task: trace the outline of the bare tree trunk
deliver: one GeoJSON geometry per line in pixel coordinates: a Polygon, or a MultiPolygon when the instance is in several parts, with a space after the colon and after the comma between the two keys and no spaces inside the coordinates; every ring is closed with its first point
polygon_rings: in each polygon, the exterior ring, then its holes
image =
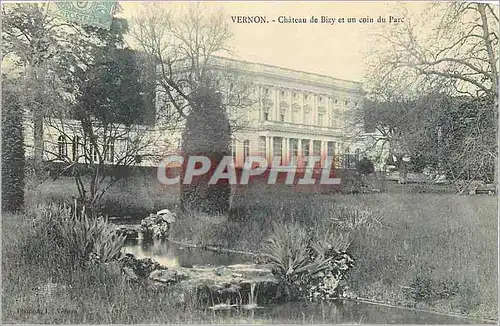
{"type": "Polygon", "coordinates": [[[398,156],[399,168],[399,178],[398,183],[401,184],[406,184],[407,180],[407,168],[405,160],[404,162],[402,157],[403,156],[399,157],[398,156]]]}
{"type": "MultiPolygon", "coordinates": [[[[478,11],[480,15],[482,24],[481,25],[483,33],[483,38],[485,43],[486,51],[488,55],[489,64],[491,69],[492,92],[494,95],[494,121],[497,126],[496,128],[497,144],[500,144],[500,139],[498,131],[498,87],[498,82],[497,59],[494,52],[492,44],[490,41],[490,32],[488,23],[488,19],[486,13],[486,4],[482,3],[477,3],[478,11]]],[[[494,161],[494,183],[497,194],[498,192],[498,171],[500,168],[498,159],[498,155],[500,151],[500,147],[497,146],[497,149],[494,161]]]]}

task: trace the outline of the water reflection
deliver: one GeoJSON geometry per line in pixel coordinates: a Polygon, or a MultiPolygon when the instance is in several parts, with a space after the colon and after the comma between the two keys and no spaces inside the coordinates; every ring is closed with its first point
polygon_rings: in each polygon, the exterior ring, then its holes
{"type": "Polygon", "coordinates": [[[151,258],[163,265],[167,267],[192,267],[196,265],[219,266],[235,264],[240,263],[251,262],[251,258],[236,254],[225,253],[221,253],[194,248],[186,247],[166,241],[157,240],[151,241],[145,241],[142,239],[137,239],[133,240],[127,240],[121,251],[132,254],[139,259],[146,258],[151,258]]]}
{"type": "Polygon", "coordinates": [[[223,320],[227,322],[250,323],[306,323],[359,324],[473,324],[478,322],[465,318],[449,316],[401,308],[395,308],[352,301],[337,301],[335,302],[322,302],[318,303],[302,302],[292,302],[263,307],[264,308],[248,311],[243,309],[226,311],[211,311],[212,318],[216,320],[223,320]]]}

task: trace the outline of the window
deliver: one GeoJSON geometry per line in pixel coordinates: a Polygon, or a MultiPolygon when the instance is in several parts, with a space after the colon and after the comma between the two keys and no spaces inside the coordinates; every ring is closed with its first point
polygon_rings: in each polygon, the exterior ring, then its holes
{"type": "Polygon", "coordinates": [[[290,142],[290,162],[291,164],[295,164],[297,163],[298,151],[298,143],[296,139],[291,139],[290,142]]]}
{"type": "Polygon", "coordinates": [[[281,91],[281,95],[283,98],[286,94],[286,92],[285,91],[281,91]]]}
{"type": "Polygon", "coordinates": [[[319,100],[320,103],[323,102],[323,96],[322,98],[320,95],[319,100]]]}
{"type": "Polygon", "coordinates": [[[84,145],[85,157],[86,162],[90,161],[91,162],[98,162],[99,160],[99,153],[97,149],[95,149],[91,142],[89,137],[86,137],[84,141],[84,145]]]}
{"type": "Polygon", "coordinates": [[[269,88],[265,88],[264,91],[264,92],[267,96],[269,93],[269,88]]]}
{"type": "Polygon", "coordinates": [[[261,136],[259,139],[259,154],[264,157],[266,157],[267,149],[266,138],[265,136],[261,136]]]}
{"type": "Polygon", "coordinates": [[[335,99],[334,102],[336,105],[338,103],[338,99],[335,99]]]}
{"type": "Polygon", "coordinates": [[[245,140],[243,146],[243,162],[247,161],[246,160],[250,155],[250,147],[249,140],[245,140]]]}
{"type": "Polygon", "coordinates": [[[231,155],[234,163],[236,160],[236,141],[237,140],[233,139],[231,141],[231,155]]]}
{"type": "Polygon", "coordinates": [[[324,114],[320,114],[322,113],[318,114],[318,124],[319,126],[323,126],[324,120],[324,114]]]}
{"type": "Polygon", "coordinates": [[[61,135],[58,138],[58,158],[61,159],[67,157],[67,147],[66,140],[65,136],[61,135]]]}
{"type": "Polygon", "coordinates": [[[318,157],[321,155],[321,141],[313,141],[313,156],[318,157]]]}
{"type": "Polygon", "coordinates": [[[114,139],[110,139],[112,140],[109,140],[107,145],[106,148],[106,160],[109,162],[113,163],[114,161],[114,139]]]}
{"type": "Polygon", "coordinates": [[[99,154],[97,149],[95,148],[94,147],[92,151],[93,153],[93,157],[92,155],[93,162],[98,162],[99,160],[99,154]]]}
{"type": "Polygon", "coordinates": [[[306,93],[304,96],[305,101],[306,100],[308,100],[308,96],[306,93]]]}
{"type": "Polygon", "coordinates": [[[281,122],[284,122],[285,120],[285,114],[281,114],[280,118],[281,122]]]}
{"type": "Polygon", "coordinates": [[[328,142],[327,145],[327,154],[329,157],[333,157],[335,153],[335,142],[328,142]]]}
{"type": "Polygon", "coordinates": [[[348,104],[348,101],[346,100],[345,99],[344,103],[347,107],[348,104]]]}
{"type": "Polygon", "coordinates": [[[79,136],[75,136],[73,139],[72,146],[72,155],[73,161],[78,161],[79,157],[79,150],[80,142],[80,138],[79,136]]]}
{"type": "Polygon", "coordinates": [[[273,137],[273,154],[272,159],[279,157],[281,164],[283,161],[283,153],[282,148],[283,142],[281,137],[273,137]]]}
{"type": "Polygon", "coordinates": [[[293,98],[296,99],[297,97],[297,93],[295,92],[293,92],[293,98]]]}
{"type": "MultiPolygon", "coordinates": [[[[307,157],[310,155],[310,148],[309,144],[303,144],[303,151],[302,151],[304,156],[307,157]]],[[[303,140],[303,142],[305,141],[309,141],[307,140],[303,140]]]]}
{"type": "Polygon", "coordinates": [[[267,121],[269,120],[269,113],[265,112],[264,115],[264,120],[267,121]]]}

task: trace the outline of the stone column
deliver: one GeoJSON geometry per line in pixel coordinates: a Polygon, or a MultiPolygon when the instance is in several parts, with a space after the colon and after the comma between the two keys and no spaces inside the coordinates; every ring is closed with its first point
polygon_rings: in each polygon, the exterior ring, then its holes
{"type": "Polygon", "coordinates": [[[303,139],[299,138],[297,140],[298,151],[297,152],[297,163],[299,163],[301,161],[303,153],[302,152],[302,140],[303,139]]]}
{"type": "Polygon", "coordinates": [[[321,140],[320,152],[321,160],[321,165],[323,168],[326,159],[327,153],[327,142],[323,140],[321,140]]]}
{"type": "Polygon", "coordinates": [[[289,138],[282,137],[282,150],[283,164],[284,164],[288,165],[290,160],[289,142],[289,138]]]}
{"type": "Polygon", "coordinates": [[[317,120],[318,112],[318,95],[316,94],[314,94],[312,104],[313,102],[312,113],[313,117],[312,118],[312,124],[315,126],[319,125],[318,124],[318,118],[317,120]]]}
{"type": "Polygon", "coordinates": [[[273,106],[274,110],[273,115],[273,120],[276,121],[280,121],[280,113],[279,96],[280,96],[278,87],[277,89],[276,87],[274,90],[274,102],[273,106]]]}
{"type": "Polygon", "coordinates": [[[269,149],[267,158],[268,162],[268,164],[271,164],[273,159],[273,141],[274,141],[272,136],[270,136],[268,137],[269,141],[269,149]]]}
{"type": "Polygon", "coordinates": [[[267,135],[265,138],[265,148],[264,153],[266,154],[264,154],[266,159],[269,160],[269,149],[270,147],[269,142],[269,138],[267,135]]]}

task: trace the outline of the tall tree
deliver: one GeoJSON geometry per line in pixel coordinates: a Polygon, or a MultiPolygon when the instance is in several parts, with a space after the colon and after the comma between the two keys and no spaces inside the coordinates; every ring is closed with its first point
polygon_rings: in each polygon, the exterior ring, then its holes
{"type": "MultiPolygon", "coordinates": [[[[32,134],[33,157],[37,163],[41,162],[43,154],[43,118],[46,113],[46,107],[42,102],[47,101],[47,97],[55,95],[51,92],[44,92],[42,85],[50,81],[55,84],[59,79],[53,77],[54,73],[62,77],[68,71],[68,57],[65,49],[66,41],[62,29],[71,25],[47,14],[47,3],[18,3],[16,4],[2,4],[2,30],[3,60],[7,59],[12,61],[17,70],[24,78],[24,82],[18,85],[24,90],[19,92],[20,104],[27,115],[31,116],[30,130],[26,130],[32,134]]],[[[59,86],[67,84],[67,78],[59,86]]]]}
{"type": "Polygon", "coordinates": [[[104,193],[116,182],[117,172],[134,165],[142,159],[155,159],[167,145],[169,123],[164,123],[163,134],[155,129],[155,121],[163,115],[161,110],[155,111],[154,66],[148,56],[140,55],[125,46],[123,38],[128,26],[125,20],[114,18],[110,30],[64,22],[50,15],[42,4],[16,4],[2,6],[4,30],[2,36],[10,60],[24,78],[16,94],[26,106],[31,106],[29,112],[34,117],[37,141],[35,157],[42,156],[44,161],[54,161],[63,166],[61,172],[71,172],[75,179],[81,202],[88,205],[95,213],[99,208],[99,202],[104,193]],[[39,39],[43,41],[39,47],[39,39]],[[35,70],[35,75],[29,74],[35,70]]]}
{"type": "MultiPolygon", "coordinates": [[[[199,90],[199,95],[195,98],[196,104],[192,109],[186,120],[185,128],[183,132],[183,153],[186,157],[202,155],[209,158],[212,166],[208,173],[195,180],[190,184],[182,184],[181,189],[181,203],[182,208],[190,210],[201,210],[210,213],[225,213],[229,208],[230,187],[228,180],[220,180],[215,184],[208,184],[216,169],[215,165],[221,163],[224,156],[230,155],[229,147],[231,139],[230,136],[230,124],[228,119],[222,106],[221,95],[215,90],[208,88],[203,88],[199,90]]],[[[182,179],[184,179],[185,169],[182,174],[182,179]]],[[[184,162],[185,167],[188,162],[184,162]]]]}
{"type": "Polygon", "coordinates": [[[162,154],[157,146],[162,145],[161,139],[167,137],[168,130],[163,130],[164,134],[160,134],[155,128],[156,118],[161,115],[161,111],[156,112],[154,100],[154,87],[151,87],[154,75],[151,64],[136,52],[126,47],[123,38],[128,29],[127,20],[113,18],[110,30],[92,27],[79,27],[90,42],[82,42],[73,46],[86,49],[86,52],[81,51],[76,64],[72,67],[75,88],[74,92],[73,109],[65,116],[50,115],[45,120],[50,127],[56,130],[58,135],[57,146],[53,146],[53,156],[64,163],[64,171],[70,171],[75,179],[81,202],[90,208],[93,213],[99,212],[100,201],[105,193],[120,177],[119,172],[146,159],[154,160],[162,154]],[[87,184],[85,174],[91,172],[87,184]],[[70,152],[66,146],[72,147],[70,152]]]}
{"type": "MultiPolygon", "coordinates": [[[[461,103],[468,102],[462,108],[476,106],[476,117],[494,116],[492,121],[497,121],[498,75],[498,6],[493,4],[465,2],[431,4],[421,16],[403,13],[405,22],[389,27],[378,37],[376,57],[369,76],[371,87],[376,89],[370,93],[379,101],[385,101],[379,95],[381,85],[394,85],[399,83],[397,96],[411,98],[415,94],[410,90],[421,88],[418,95],[429,96],[437,89],[451,97],[460,98],[461,103]],[[405,89],[408,85],[410,92],[405,89]]],[[[470,119],[468,124],[476,122],[476,126],[470,130],[475,130],[467,142],[461,141],[462,153],[474,148],[474,156],[479,156],[481,161],[490,162],[497,160],[497,124],[484,124],[485,119],[470,119]]],[[[441,136],[450,130],[443,129],[435,119],[436,125],[428,124],[428,131],[441,130],[441,136]]],[[[468,165],[464,157],[461,164],[468,165]]],[[[444,135],[451,140],[457,137],[444,135]]],[[[485,167],[497,164],[485,163],[485,167]]],[[[475,178],[480,176],[469,175],[468,178],[475,178]]],[[[464,119],[467,114],[465,109],[463,113],[464,119]]]]}
{"type": "MultiPolygon", "coordinates": [[[[158,70],[158,86],[159,98],[167,105],[171,106],[178,121],[186,121],[186,130],[183,134],[183,144],[183,149],[188,155],[193,150],[207,153],[212,151],[209,147],[202,149],[203,142],[194,146],[193,141],[202,140],[189,127],[197,127],[215,137],[211,140],[218,145],[220,154],[227,149],[231,130],[225,124],[229,116],[234,131],[237,127],[234,123],[241,115],[237,112],[246,110],[253,103],[249,100],[252,88],[236,71],[219,66],[217,55],[229,53],[228,44],[232,36],[226,19],[221,11],[207,11],[201,4],[190,4],[177,11],[169,11],[165,6],[156,4],[146,4],[134,18],[131,33],[140,49],[154,57],[158,70]],[[221,117],[221,122],[208,116],[221,117]],[[220,98],[214,103],[215,93],[220,98]],[[203,116],[205,124],[198,123],[203,116]],[[210,132],[218,129],[217,133],[210,132]]],[[[192,208],[193,199],[190,193],[192,188],[182,185],[183,189],[181,193],[183,205],[189,202],[192,208]]],[[[211,205],[200,205],[205,199],[199,198],[200,206],[225,207],[229,206],[218,203],[211,205]]],[[[230,185],[219,185],[221,193],[227,193],[230,185]]],[[[221,196],[225,201],[228,196],[221,196]]],[[[217,159],[212,164],[218,164],[217,159]]]]}
{"type": "Polygon", "coordinates": [[[20,104],[18,100],[16,92],[14,90],[17,85],[3,78],[2,83],[2,179],[2,210],[12,212],[22,209],[24,204],[24,185],[25,161],[23,137],[23,116],[20,104]]]}

